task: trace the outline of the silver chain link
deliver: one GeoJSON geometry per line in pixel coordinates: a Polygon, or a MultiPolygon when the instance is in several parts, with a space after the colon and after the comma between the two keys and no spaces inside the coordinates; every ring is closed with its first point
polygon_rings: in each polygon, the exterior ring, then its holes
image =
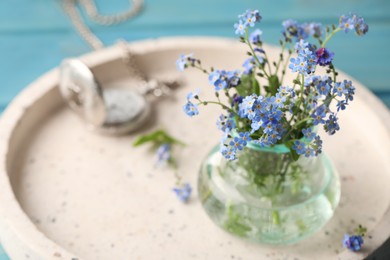
{"type": "Polygon", "coordinates": [[[132,5],[130,9],[124,12],[118,14],[110,15],[103,15],[99,14],[96,6],[92,0],[62,0],[62,4],[63,8],[68,15],[75,28],[82,38],[95,50],[100,49],[104,47],[104,45],[100,39],[90,30],[83,20],[77,9],[78,4],[84,8],[87,15],[91,20],[98,24],[108,26],[120,23],[130,19],[137,15],[142,10],[143,6],[143,0],[129,0],[132,5]]]}
{"type": "MultiPolygon", "coordinates": [[[[82,6],[90,19],[94,22],[101,25],[108,26],[126,21],[137,15],[142,9],[144,4],[143,0],[128,0],[133,5],[129,10],[115,15],[103,15],[99,14],[96,6],[92,0],[62,0],[62,5],[64,10],[68,15],[75,28],[81,37],[95,50],[103,48],[104,46],[103,42],[93,33],[83,20],[77,8],[77,5],[82,6]]],[[[120,39],[119,44],[123,51],[122,61],[125,63],[128,70],[132,77],[138,80],[142,87],[141,92],[146,95],[150,93],[157,97],[164,95],[170,95],[172,90],[178,87],[180,83],[175,80],[161,82],[156,80],[148,80],[145,74],[139,69],[135,63],[134,55],[129,48],[128,43],[120,39]]]]}
{"type": "Polygon", "coordinates": [[[79,0],[80,4],[84,6],[86,12],[90,19],[99,24],[108,26],[111,25],[121,23],[125,21],[130,19],[135,16],[142,10],[143,4],[143,0],[131,0],[128,2],[132,3],[132,7],[128,10],[124,12],[113,15],[103,15],[99,14],[99,13],[96,6],[93,2],[92,0],[79,0]]]}

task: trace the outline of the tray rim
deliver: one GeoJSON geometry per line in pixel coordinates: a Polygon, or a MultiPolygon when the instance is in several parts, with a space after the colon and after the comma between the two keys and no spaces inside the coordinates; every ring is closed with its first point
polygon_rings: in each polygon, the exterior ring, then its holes
{"type": "MultiPolygon", "coordinates": [[[[46,258],[53,258],[52,252],[58,252],[58,259],[64,258],[67,259],[77,257],[60,246],[50,239],[43,233],[39,231],[31,220],[24,212],[17,200],[13,191],[7,172],[7,160],[8,150],[14,129],[16,129],[23,118],[24,112],[44,95],[48,92],[56,88],[58,80],[58,69],[54,68],[34,81],[18,94],[5,110],[0,118],[0,185],[1,189],[0,194],[0,225],[2,242],[6,252],[16,252],[17,248],[12,243],[12,241],[18,241],[33,254],[46,258]],[[7,237],[3,235],[7,233],[7,237]]],[[[194,46],[196,48],[209,48],[214,46],[230,48],[239,44],[231,38],[211,37],[196,37],[166,37],[154,39],[142,40],[129,43],[129,45],[135,53],[140,54],[163,49],[194,46]]],[[[358,81],[349,76],[348,77],[357,85],[359,93],[365,97],[364,103],[377,113],[375,113],[387,131],[390,138],[390,112],[386,107],[370,90],[366,88],[358,81]]],[[[82,55],[80,58],[90,66],[92,67],[103,64],[116,59],[121,56],[121,49],[114,45],[107,48],[82,55]]],[[[377,225],[369,234],[379,234],[385,225],[390,231],[390,222],[386,222],[385,219],[390,219],[390,204],[382,219],[377,225]]],[[[342,259],[349,259],[358,255],[345,251],[337,256],[342,259]]],[[[267,45],[267,48],[278,48],[273,46],[267,45]]],[[[383,235],[379,237],[384,241],[387,237],[383,239],[383,235]]]]}

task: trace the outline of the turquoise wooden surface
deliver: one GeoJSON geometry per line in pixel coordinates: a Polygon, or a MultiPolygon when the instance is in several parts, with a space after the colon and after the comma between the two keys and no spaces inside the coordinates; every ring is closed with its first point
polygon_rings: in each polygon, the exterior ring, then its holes
{"type": "MultiPolygon", "coordinates": [[[[258,8],[263,16],[261,27],[266,42],[277,44],[282,20],[293,17],[299,21],[318,21],[324,24],[336,22],[340,14],[352,11],[364,16],[370,27],[369,35],[359,38],[351,33],[346,35],[342,33],[328,46],[336,52],[335,61],[336,66],[348,73],[369,88],[390,107],[390,85],[387,80],[390,75],[390,67],[387,63],[390,59],[390,7],[390,0],[330,0],[326,1],[316,0],[280,0],[276,1],[262,0],[184,0],[146,0],[145,8],[140,16],[123,24],[107,28],[89,23],[93,29],[107,45],[115,43],[116,39],[121,38],[131,41],[164,36],[183,35],[201,35],[235,37],[232,26],[238,14],[248,8],[258,8]]],[[[41,74],[54,67],[65,57],[79,55],[89,51],[88,46],[78,37],[60,6],[60,0],[20,0],[6,1],[2,0],[0,6],[0,111],[27,85],[41,74]]],[[[96,0],[103,13],[114,13],[128,6],[128,0],[96,0]]],[[[0,260],[7,259],[0,249],[0,260]]]]}

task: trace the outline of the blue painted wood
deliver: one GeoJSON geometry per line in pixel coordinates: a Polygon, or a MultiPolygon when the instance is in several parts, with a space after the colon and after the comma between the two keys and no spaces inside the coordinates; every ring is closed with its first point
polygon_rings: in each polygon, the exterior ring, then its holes
{"type": "Polygon", "coordinates": [[[0,244],[0,260],[9,260],[10,259],[7,255],[5,251],[1,246],[0,244]]]}
{"type": "MultiPolygon", "coordinates": [[[[89,23],[92,28],[106,44],[112,44],[119,38],[124,38],[130,41],[157,37],[179,35],[201,35],[234,37],[233,24],[236,20],[237,14],[248,8],[259,8],[264,18],[260,26],[263,31],[264,41],[277,45],[282,19],[293,18],[299,21],[318,21],[324,24],[337,23],[338,15],[351,11],[361,14],[371,26],[368,36],[357,39],[355,35],[342,33],[328,46],[336,53],[335,60],[336,66],[351,75],[373,91],[390,107],[390,84],[388,83],[390,54],[388,47],[390,43],[390,1],[386,0],[293,0],[280,0],[276,1],[262,0],[185,0],[145,0],[146,6],[141,15],[126,23],[108,28],[89,23]]],[[[0,113],[9,101],[28,84],[43,73],[57,65],[64,57],[76,56],[89,51],[88,46],[78,37],[60,6],[60,0],[14,0],[0,2],[0,113]]],[[[108,14],[122,10],[128,6],[128,0],[96,0],[102,12],[108,14]]],[[[8,258],[2,258],[0,249],[0,260],[8,258]]]]}
{"type": "MultiPolygon", "coordinates": [[[[270,4],[267,0],[257,1],[248,0],[240,1],[208,1],[204,0],[190,1],[167,0],[165,1],[149,0],[143,13],[133,21],[109,28],[93,25],[94,31],[108,44],[112,44],[118,38],[122,37],[129,40],[135,40],[153,37],[177,35],[211,35],[229,37],[234,37],[232,26],[236,18],[237,14],[248,7],[261,7],[264,18],[261,27],[264,32],[265,41],[276,44],[280,30],[280,24],[284,18],[290,17],[303,21],[337,22],[337,15],[352,10],[364,15],[370,24],[370,31],[369,36],[354,40],[354,34],[341,35],[329,45],[336,53],[336,65],[359,80],[371,89],[379,93],[390,91],[389,85],[386,78],[390,71],[385,61],[390,60],[390,52],[385,50],[390,42],[390,16],[386,10],[390,10],[390,1],[380,0],[371,1],[355,0],[340,1],[330,0],[325,2],[302,0],[291,1],[287,0],[280,1],[276,4],[270,4]]],[[[0,104],[5,104],[30,82],[44,72],[58,64],[62,58],[69,56],[75,56],[88,51],[88,47],[81,41],[73,30],[67,18],[63,13],[58,1],[40,0],[31,1],[23,0],[15,0],[11,2],[5,1],[0,1],[0,61],[0,76],[3,82],[1,89],[0,104]],[[19,70],[18,77],[9,77],[19,70]]],[[[98,0],[100,9],[107,13],[113,13],[127,6],[127,0],[118,0],[108,1],[98,0]]]]}

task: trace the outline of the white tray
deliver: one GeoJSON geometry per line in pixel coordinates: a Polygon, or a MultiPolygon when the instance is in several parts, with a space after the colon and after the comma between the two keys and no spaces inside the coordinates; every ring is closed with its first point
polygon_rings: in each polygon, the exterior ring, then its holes
{"type": "MultiPolygon", "coordinates": [[[[377,247],[390,235],[390,190],[387,186],[390,182],[390,113],[371,93],[355,80],[358,89],[356,99],[346,112],[341,114],[341,132],[331,138],[324,136],[325,150],[333,160],[342,178],[342,196],[340,205],[333,218],[324,229],[309,239],[294,245],[282,247],[273,247],[250,243],[236,238],[219,229],[205,214],[195,193],[191,203],[183,206],[170,191],[175,180],[170,169],[157,169],[153,166],[155,158],[149,154],[147,147],[133,148],[132,143],[136,135],[120,137],[106,137],[89,132],[84,125],[64,104],[57,89],[58,71],[54,69],[25,89],[5,111],[0,121],[0,232],[2,245],[12,259],[211,259],[360,259],[377,247]],[[356,255],[342,248],[343,233],[355,228],[359,222],[368,227],[370,238],[366,239],[365,250],[356,255]]],[[[181,108],[189,91],[198,88],[212,95],[212,87],[208,85],[206,77],[196,70],[181,74],[177,72],[174,63],[180,53],[195,53],[204,63],[227,69],[239,68],[245,56],[242,44],[232,40],[209,38],[169,38],[131,43],[131,48],[138,54],[137,62],[148,75],[161,78],[183,75],[186,85],[175,93],[176,99],[167,99],[160,102],[156,108],[156,121],[147,131],[163,126],[174,136],[185,141],[188,145],[180,154],[179,172],[195,187],[200,161],[218,141],[220,133],[214,125],[219,110],[210,106],[205,110],[201,108],[200,116],[192,119],[186,117],[181,108]]],[[[125,84],[129,81],[127,71],[120,60],[121,50],[114,46],[82,57],[106,86],[125,84]]],[[[272,57],[276,57],[278,49],[268,46],[272,57]]]]}

